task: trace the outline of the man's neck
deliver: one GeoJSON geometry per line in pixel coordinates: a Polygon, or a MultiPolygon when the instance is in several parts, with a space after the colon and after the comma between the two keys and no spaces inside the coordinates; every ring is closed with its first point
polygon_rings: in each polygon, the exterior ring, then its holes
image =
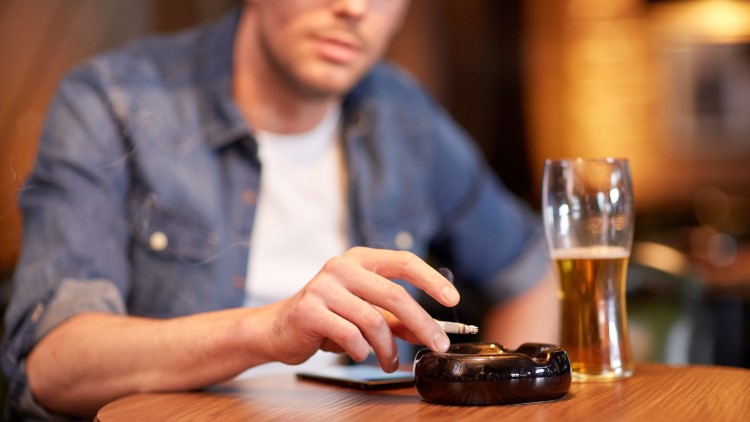
{"type": "Polygon", "coordinates": [[[285,95],[277,90],[268,90],[266,86],[259,86],[256,79],[246,77],[250,72],[245,71],[240,74],[235,71],[233,86],[233,95],[243,115],[255,130],[262,130],[281,134],[288,133],[299,133],[310,129],[322,120],[329,108],[335,106],[336,102],[334,99],[320,100],[303,100],[285,95]]]}
{"type": "Polygon", "coordinates": [[[337,97],[307,96],[279,76],[269,63],[257,58],[262,57],[259,44],[252,34],[252,30],[247,19],[242,18],[235,40],[232,89],[234,98],[244,116],[255,130],[262,130],[281,134],[302,132],[310,129],[322,120],[328,110],[341,100],[337,97]]]}

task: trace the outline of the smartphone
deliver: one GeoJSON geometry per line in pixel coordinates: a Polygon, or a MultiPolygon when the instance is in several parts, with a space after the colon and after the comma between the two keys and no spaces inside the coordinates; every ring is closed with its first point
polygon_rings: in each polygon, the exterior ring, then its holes
{"type": "Polygon", "coordinates": [[[349,365],[347,366],[337,366],[315,369],[304,370],[296,374],[299,379],[309,380],[364,390],[376,390],[408,387],[414,385],[414,379],[412,371],[398,370],[392,373],[386,373],[380,367],[368,365],[349,365]]]}

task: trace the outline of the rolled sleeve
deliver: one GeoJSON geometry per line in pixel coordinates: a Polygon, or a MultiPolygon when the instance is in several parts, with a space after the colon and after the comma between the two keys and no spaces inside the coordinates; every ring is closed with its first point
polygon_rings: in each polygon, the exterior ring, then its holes
{"type": "Polygon", "coordinates": [[[49,300],[37,303],[30,315],[22,321],[16,335],[6,349],[4,359],[9,375],[9,403],[14,412],[20,412],[24,415],[38,417],[45,420],[56,420],[35,401],[29,387],[25,366],[26,357],[35,344],[51,330],[73,316],[85,312],[101,312],[125,314],[125,305],[117,287],[110,281],[104,279],[88,280],[64,279],[49,300]]]}
{"type": "Polygon", "coordinates": [[[53,298],[44,310],[43,304],[38,326],[35,331],[35,340],[38,341],[52,329],[72,316],[85,312],[98,311],[110,313],[125,314],[126,310],[125,305],[117,287],[111,282],[105,279],[87,280],[64,279],[53,298]]]}

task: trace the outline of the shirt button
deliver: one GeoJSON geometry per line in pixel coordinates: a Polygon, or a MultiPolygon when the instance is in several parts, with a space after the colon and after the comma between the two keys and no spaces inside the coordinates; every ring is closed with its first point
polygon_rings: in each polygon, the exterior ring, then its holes
{"type": "Polygon", "coordinates": [[[247,189],[249,190],[245,190],[242,194],[242,198],[243,202],[247,205],[252,205],[255,203],[256,199],[256,192],[253,190],[247,189]]]}
{"type": "Polygon", "coordinates": [[[152,233],[149,239],[149,244],[152,250],[157,251],[161,251],[165,250],[169,242],[167,235],[163,232],[159,231],[155,231],[157,232],[152,233]]]}
{"type": "Polygon", "coordinates": [[[397,249],[404,250],[411,250],[414,244],[414,240],[411,233],[407,231],[400,231],[395,235],[394,242],[397,249]]]}
{"type": "Polygon", "coordinates": [[[32,323],[38,323],[44,311],[44,306],[42,303],[38,303],[35,308],[32,314],[31,319],[32,323]]]}
{"type": "Polygon", "coordinates": [[[233,285],[236,289],[240,290],[244,289],[245,285],[245,277],[239,275],[235,276],[234,276],[232,281],[233,285]]]}

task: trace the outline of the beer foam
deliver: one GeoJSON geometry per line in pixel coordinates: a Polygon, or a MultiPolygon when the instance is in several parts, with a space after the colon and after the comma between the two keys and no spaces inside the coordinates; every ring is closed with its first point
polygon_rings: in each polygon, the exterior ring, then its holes
{"type": "Polygon", "coordinates": [[[627,258],[630,256],[630,252],[626,248],[619,246],[592,246],[590,247],[578,247],[563,249],[559,249],[552,251],[551,255],[553,259],[610,259],[627,258]]]}

